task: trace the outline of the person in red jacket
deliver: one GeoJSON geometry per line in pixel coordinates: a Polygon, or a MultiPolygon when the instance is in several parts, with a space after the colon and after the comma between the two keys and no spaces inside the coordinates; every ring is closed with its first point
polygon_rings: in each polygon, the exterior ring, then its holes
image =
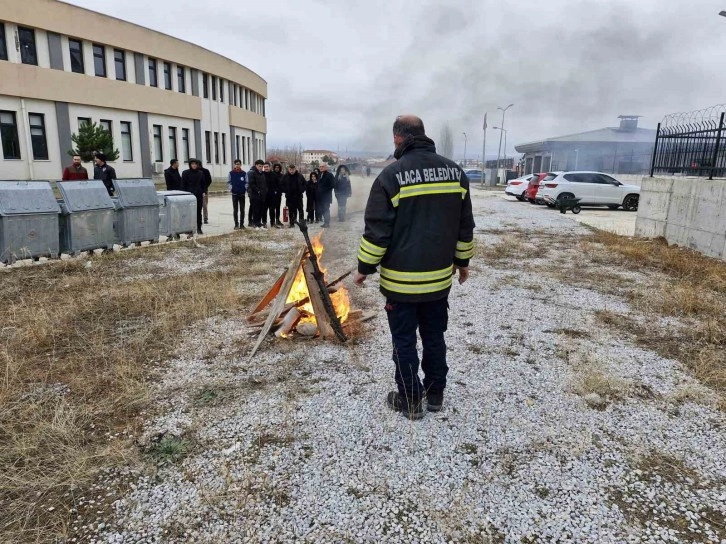
{"type": "Polygon", "coordinates": [[[73,159],[73,164],[65,168],[63,172],[62,179],[63,181],[82,180],[88,180],[88,173],[85,167],[82,166],[81,162],[81,158],[79,155],[75,155],[71,158],[73,159]]]}

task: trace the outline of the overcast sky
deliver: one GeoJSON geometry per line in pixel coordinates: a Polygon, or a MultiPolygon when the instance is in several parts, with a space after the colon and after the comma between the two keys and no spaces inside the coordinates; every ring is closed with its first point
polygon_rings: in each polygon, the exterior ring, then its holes
{"type": "Polygon", "coordinates": [[[152,0],[72,0],[74,4],[115,16],[179,37],[225,55],[255,71],[268,82],[268,147],[301,143],[305,147],[392,152],[391,124],[398,113],[414,113],[422,116],[430,136],[437,140],[443,123],[448,122],[455,137],[457,156],[463,153],[465,131],[468,136],[468,157],[481,155],[483,114],[488,111],[487,155],[496,155],[499,132],[490,128],[502,124],[497,107],[515,103],[506,116],[509,155],[517,143],[617,125],[618,114],[642,114],[641,126],[653,129],[666,113],[693,110],[725,102],[726,72],[723,59],[726,48],[726,18],[717,15],[726,6],[707,0],[518,0],[510,3],[503,0],[371,0],[354,2],[347,0],[152,0]]]}

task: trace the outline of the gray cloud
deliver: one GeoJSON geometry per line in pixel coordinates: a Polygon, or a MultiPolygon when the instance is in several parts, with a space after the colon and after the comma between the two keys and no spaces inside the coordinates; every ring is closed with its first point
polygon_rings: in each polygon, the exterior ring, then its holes
{"type": "MultiPolygon", "coordinates": [[[[565,0],[502,2],[498,0],[401,1],[337,2],[326,0],[238,2],[222,0],[206,2],[156,0],[152,11],[145,1],[76,0],[76,4],[103,11],[186,39],[228,56],[254,70],[269,82],[269,141],[273,144],[301,143],[309,147],[334,147],[390,151],[390,127],[396,114],[409,112],[421,115],[434,139],[444,121],[450,124],[459,148],[463,147],[463,130],[469,134],[469,149],[481,148],[481,121],[488,110],[490,127],[502,121],[496,107],[514,102],[506,121],[510,154],[515,143],[614,125],[618,114],[643,114],[642,125],[653,127],[666,113],[701,108],[721,101],[726,75],[720,68],[726,24],[710,0],[679,2],[611,0],[607,2],[565,0]]],[[[499,135],[489,131],[490,143],[499,135]]]]}

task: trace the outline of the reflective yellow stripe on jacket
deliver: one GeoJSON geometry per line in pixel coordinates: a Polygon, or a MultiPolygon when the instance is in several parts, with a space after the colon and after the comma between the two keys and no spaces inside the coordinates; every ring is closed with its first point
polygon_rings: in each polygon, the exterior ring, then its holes
{"type": "Polygon", "coordinates": [[[408,272],[392,270],[382,267],[380,273],[380,285],[389,291],[404,294],[426,294],[433,293],[447,289],[452,286],[452,275],[453,267],[450,266],[440,270],[425,272],[408,272]]]}
{"type": "Polygon", "coordinates": [[[459,181],[448,181],[450,182],[432,183],[427,183],[403,186],[400,190],[398,194],[391,198],[391,202],[394,207],[398,207],[400,199],[426,195],[443,194],[452,194],[461,193],[462,200],[464,199],[468,189],[462,188],[459,181]]]}
{"type": "Polygon", "coordinates": [[[458,241],[456,247],[455,258],[460,259],[471,259],[474,254],[474,241],[468,242],[464,242],[458,241]]]}
{"type": "Polygon", "coordinates": [[[358,254],[358,259],[365,263],[376,266],[379,264],[386,252],[387,248],[378,246],[370,242],[363,237],[361,239],[358,254]]]}

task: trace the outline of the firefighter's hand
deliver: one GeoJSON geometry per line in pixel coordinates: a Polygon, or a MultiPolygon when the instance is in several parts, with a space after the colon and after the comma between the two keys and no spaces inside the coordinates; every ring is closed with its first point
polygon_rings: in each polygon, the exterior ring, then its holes
{"type": "Polygon", "coordinates": [[[359,286],[363,286],[364,282],[367,278],[367,275],[364,275],[359,272],[355,272],[354,279],[354,283],[359,286]]]}
{"type": "Polygon", "coordinates": [[[456,266],[454,268],[454,276],[458,270],[459,274],[459,278],[458,280],[459,284],[464,284],[462,283],[466,282],[469,277],[469,271],[468,267],[464,267],[456,266]]]}

